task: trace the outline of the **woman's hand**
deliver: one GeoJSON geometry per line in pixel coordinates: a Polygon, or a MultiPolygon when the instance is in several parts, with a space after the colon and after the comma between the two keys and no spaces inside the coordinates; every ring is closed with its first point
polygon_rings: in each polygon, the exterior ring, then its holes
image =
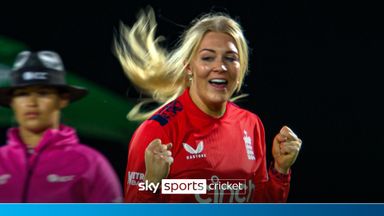
{"type": "Polygon", "coordinates": [[[275,137],[273,141],[272,152],[274,159],[274,168],[279,172],[284,174],[288,174],[290,168],[295,161],[301,148],[302,140],[298,138],[296,134],[287,126],[283,126],[279,133],[275,137]]]}
{"type": "Polygon", "coordinates": [[[155,139],[148,145],[145,151],[145,162],[146,170],[144,179],[150,182],[157,183],[168,176],[170,170],[170,166],[173,162],[172,154],[170,150],[172,146],[172,143],[162,144],[160,139],[155,139]]]}

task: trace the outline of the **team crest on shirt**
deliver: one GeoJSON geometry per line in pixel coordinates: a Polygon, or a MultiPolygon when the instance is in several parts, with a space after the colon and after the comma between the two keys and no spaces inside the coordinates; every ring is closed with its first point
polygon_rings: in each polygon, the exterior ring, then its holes
{"type": "Polygon", "coordinates": [[[247,154],[248,159],[251,160],[256,160],[256,158],[254,154],[252,142],[252,140],[250,136],[248,136],[248,132],[245,130],[242,132],[244,133],[244,137],[243,138],[247,154]]]}
{"type": "Polygon", "coordinates": [[[200,141],[197,145],[197,146],[198,147],[194,148],[188,144],[187,143],[183,143],[183,146],[185,150],[190,154],[186,156],[186,158],[187,160],[201,158],[205,158],[206,156],[206,154],[202,153],[204,148],[204,144],[203,141],[200,141]]]}

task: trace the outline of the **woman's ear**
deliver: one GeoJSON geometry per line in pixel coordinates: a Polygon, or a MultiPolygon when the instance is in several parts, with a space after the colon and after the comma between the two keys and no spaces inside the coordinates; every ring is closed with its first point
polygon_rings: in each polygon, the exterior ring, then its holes
{"type": "Polygon", "coordinates": [[[13,110],[14,110],[14,106],[13,99],[12,97],[10,100],[9,98],[9,107],[13,110]]]}
{"type": "Polygon", "coordinates": [[[186,72],[187,72],[187,76],[189,84],[191,84],[193,77],[193,75],[192,70],[190,64],[187,64],[185,68],[186,72]]]}
{"type": "Polygon", "coordinates": [[[192,70],[189,62],[188,65],[187,63],[185,69],[188,74],[192,74],[192,70]]]}
{"type": "Polygon", "coordinates": [[[65,93],[61,95],[60,96],[60,109],[62,109],[68,106],[70,100],[69,99],[69,94],[65,93]]]}

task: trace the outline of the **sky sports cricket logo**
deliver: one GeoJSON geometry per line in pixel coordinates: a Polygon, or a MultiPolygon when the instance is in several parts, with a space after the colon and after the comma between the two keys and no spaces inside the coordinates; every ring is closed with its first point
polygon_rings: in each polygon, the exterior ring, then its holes
{"type": "Polygon", "coordinates": [[[235,190],[237,194],[241,195],[245,195],[247,187],[245,179],[220,179],[215,176],[215,178],[208,179],[164,179],[159,183],[151,183],[147,181],[140,182],[138,185],[138,191],[151,191],[156,194],[160,189],[162,194],[215,194],[219,192],[222,194],[233,194],[235,190]]]}

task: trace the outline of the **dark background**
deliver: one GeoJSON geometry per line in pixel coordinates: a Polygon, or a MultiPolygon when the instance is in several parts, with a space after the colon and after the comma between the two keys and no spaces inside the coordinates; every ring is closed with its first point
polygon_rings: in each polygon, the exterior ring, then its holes
{"type": "MultiPolygon", "coordinates": [[[[249,97],[239,102],[241,106],[254,112],[260,116],[265,126],[268,148],[270,153],[272,138],[284,124],[291,127],[303,140],[302,150],[293,168],[293,172],[289,202],[384,202],[383,169],[384,134],[382,107],[382,81],[379,77],[383,71],[382,61],[384,44],[383,14],[379,6],[365,1],[365,3],[312,1],[256,1],[251,4],[249,1],[180,1],[176,2],[156,1],[127,1],[122,2],[94,3],[84,3],[84,6],[51,2],[47,5],[16,5],[8,10],[4,8],[0,15],[0,34],[27,44],[34,50],[52,49],[60,53],[67,69],[74,71],[80,76],[104,87],[123,97],[128,98],[137,96],[112,53],[112,40],[120,21],[130,25],[135,21],[138,10],[149,4],[155,9],[159,25],[158,34],[164,35],[167,39],[163,45],[169,47],[173,45],[185,26],[195,17],[209,11],[226,12],[239,20],[243,27],[251,49],[250,62],[250,72],[245,81],[243,93],[250,93],[249,97]]],[[[102,151],[112,163],[122,180],[124,175],[127,157],[127,146],[83,136],[82,141],[102,151]]],[[[5,127],[0,130],[0,140],[5,141],[5,127]]]]}

